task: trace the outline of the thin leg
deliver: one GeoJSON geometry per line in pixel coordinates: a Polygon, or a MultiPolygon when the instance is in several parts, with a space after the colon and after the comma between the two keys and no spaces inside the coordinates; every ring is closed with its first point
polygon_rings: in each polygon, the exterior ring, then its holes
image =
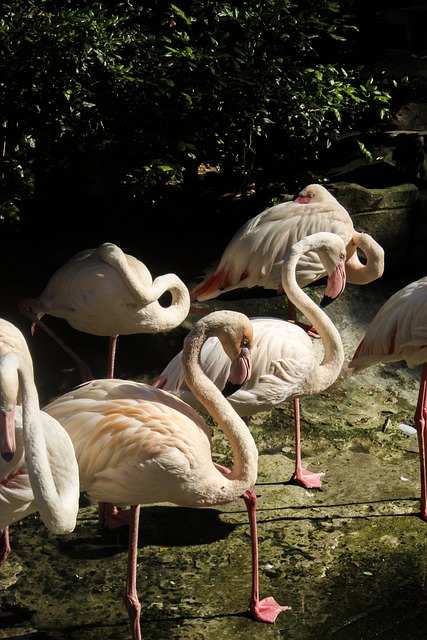
{"type": "Polygon", "coordinates": [[[31,310],[26,304],[24,300],[19,300],[18,306],[21,313],[32,320],[31,332],[34,333],[34,325],[36,324],[42,328],[55,342],[57,342],[71,358],[75,362],[79,369],[82,382],[87,382],[93,379],[93,376],[90,368],[71,348],[66,345],[59,336],[55,333],[40,319],[31,310]]]}
{"type": "Polygon", "coordinates": [[[321,478],[324,474],[323,472],[319,473],[310,472],[302,467],[301,455],[301,439],[300,416],[300,407],[299,398],[294,398],[294,411],[295,433],[295,455],[296,459],[295,464],[295,470],[292,479],[293,482],[307,488],[322,488],[321,478]]]}
{"type": "MultiPolygon", "coordinates": [[[[4,529],[0,531],[0,567],[5,563],[8,556],[11,550],[9,538],[9,527],[5,527],[4,529]]],[[[9,618],[14,614],[11,612],[4,611],[0,609],[0,618],[9,618]]]]}
{"type": "Polygon", "coordinates": [[[252,591],[248,611],[254,619],[261,622],[274,623],[279,613],[291,609],[287,606],[282,606],[277,603],[273,597],[268,597],[260,601],[259,598],[259,580],[258,557],[258,543],[256,513],[256,505],[257,499],[254,490],[249,490],[241,497],[244,499],[248,514],[250,526],[251,538],[252,562],[252,591]]]}
{"type": "Polygon", "coordinates": [[[138,537],[140,509],[140,505],[133,505],[131,508],[131,522],[129,536],[127,575],[126,585],[124,599],[129,618],[131,628],[132,640],[142,640],[140,625],[140,616],[141,606],[138,598],[136,586],[137,565],[138,537]]]}
{"type": "Polygon", "coordinates": [[[5,563],[9,554],[11,550],[9,535],[9,527],[5,527],[4,529],[0,531],[0,567],[5,563]]]}
{"type": "Polygon", "coordinates": [[[109,352],[108,361],[107,374],[107,378],[114,378],[114,372],[115,360],[117,340],[118,336],[114,336],[109,338],[109,352]]]}
{"type": "Polygon", "coordinates": [[[415,417],[415,423],[417,430],[419,448],[420,470],[421,492],[420,508],[421,518],[427,522],[427,432],[427,380],[427,362],[422,367],[419,393],[415,417]]]}

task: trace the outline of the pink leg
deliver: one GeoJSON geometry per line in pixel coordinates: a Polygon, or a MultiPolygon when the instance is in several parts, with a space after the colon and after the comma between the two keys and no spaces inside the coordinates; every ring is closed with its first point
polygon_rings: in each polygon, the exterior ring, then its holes
{"type": "Polygon", "coordinates": [[[93,379],[92,373],[88,365],[67,345],[41,320],[36,316],[26,304],[26,300],[19,300],[18,305],[21,313],[31,319],[33,323],[31,328],[32,334],[34,331],[34,324],[36,324],[42,328],[51,338],[57,342],[71,358],[75,362],[79,369],[81,378],[83,382],[87,382],[93,379]]]}
{"type": "MultiPolygon", "coordinates": [[[[9,528],[5,527],[4,529],[0,531],[0,567],[5,563],[9,554],[11,550],[9,538],[9,528]]],[[[5,618],[10,617],[14,614],[12,612],[2,611],[0,608],[0,618],[5,618]]]]}
{"type": "Polygon", "coordinates": [[[131,522],[129,536],[127,576],[124,600],[130,621],[132,640],[141,640],[140,617],[141,606],[138,598],[136,586],[137,565],[138,537],[140,509],[140,505],[133,505],[131,508],[131,522]]]}
{"type": "Polygon", "coordinates": [[[293,482],[307,488],[322,488],[321,478],[324,474],[323,472],[319,473],[310,472],[302,467],[301,456],[301,439],[300,416],[300,407],[299,398],[295,398],[294,403],[295,438],[295,457],[296,455],[295,470],[292,479],[293,482]]]}
{"type": "Polygon", "coordinates": [[[415,423],[417,431],[419,447],[420,469],[421,490],[420,511],[422,520],[427,521],[427,432],[426,424],[427,418],[427,362],[422,367],[419,393],[415,417],[415,423]]]}
{"type": "Polygon", "coordinates": [[[259,601],[259,580],[258,557],[258,543],[256,513],[256,495],[253,490],[249,490],[243,495],[249,518],[251,537],[252,561],[252,592],[248,611],[254,619],[261,622],[274,623],[279,613],[291,609],[287,606],[280,606],[272,596],[259,601]]]}
{"type": "Polygon", "coordinates": [[[114,377],[115,355],[116,355],[117,335],[109,338],[109,353],[108,362],[107,375],[106,377],[110,379],[114,377]]]}
{"type": "Polygon", "coordinates": [[[9,536],[9,529],[10,528],[6,527],[0,531],[0,567],[5,563],[9,554],[11,550],[9,536]]]}

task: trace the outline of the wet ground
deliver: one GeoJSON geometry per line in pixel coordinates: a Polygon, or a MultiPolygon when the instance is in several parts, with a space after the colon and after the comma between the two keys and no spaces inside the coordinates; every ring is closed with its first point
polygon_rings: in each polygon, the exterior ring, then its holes
{"type": "MultiPolygon", "coordinates": [[[[292,403],[288,403],[252,418],[249,426],[261,452],[257,485],[260,583],[260,597],[271,596],[292,609],[280,614],[273,626],[253,621],[245,615],[250,593],[251,567],[249,529],[243,500],[218,509],[194,510],[162,505],[144,506],[141,511],[138,581],[143,639],[216,640],[220,638],[254,640],[413,640],[427,637],[427,524],[419,518],[420,485],[417,438],[400,430],[399,423],[413,424],[420,372],[401,363],[374,367],[351,377],[344,373],[332,388],[316,397],[301,399],[303,464],[313,471],[325,471],[323,490],[307,490],[289,483],[294,464],[292,403]]],[[[0,572],[0,604],[16,613],[11,619],[0,619],[0,639],[19,638],[45,640],[130,640],[127,617],[122,599],[127,557],[127,528],[103,535],[98,529],[96,506],[82,506],[74,533],[63,537],[51,535],[34,515],[10,527],[12,552],[0,572]]],[[[348,362],[373,314],[391,294],[409,281],[393,278],[362,287],[348,285],[342,297],[326,310],[341,332],[348,362]]],[[[117,367],[120,376],[152,380],[179,348],[194,317],[168,336],[140,336],[119,338],[117,367]]],[[[38,332],[30,339],[42,403],[80,381],[68,360],[47,337],[38,332]]],[[[97,375],[102,375],[108,342],[68,330],[64,322],[51,319],[49,324],[73,343],[81,355],[89,359],[97,375]]],[[[274,298],[215,301],[211,307],[236,308],[252,315],[283,315],[283,300],[274,298]]],[[[218,431],[214,430],[215,461],[231,465],[229,449],[218,431]]],[[[311,288],[310,295],[320,299],[320,288],[311,288]]],[[[28,336],[28,322],[16,318],[28,336]]],[[[21,295],[36,295],[38,289],[21,295]]]]}

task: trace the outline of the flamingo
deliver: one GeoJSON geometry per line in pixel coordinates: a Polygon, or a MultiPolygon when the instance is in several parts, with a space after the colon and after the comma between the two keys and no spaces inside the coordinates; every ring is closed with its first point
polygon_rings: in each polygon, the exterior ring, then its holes
{"type": "MultiPolygon", "coordinates": [[[[65,534],[74,530],[78,513],[80,492],[77,461],[71,439],[56,420],[40,409],[38,395],[33,376],[33,363],[24,337],[17,327],[6,320],[0,318],[0,435],[1,447],[0,470],[0,522],[2,553],[0,557],[0,566],[5,562],[10,552],[9,535],[9,525],[37,511],[46,527],[55,534],[65,534]]],[[[0,611],[0,617],[10,616],[8,612],[0,611]]]]}
{"type": "Polygon", "coordinates": [[[421,492],[420,507],[421,518],[427,521],[427,373],[427,277],[422,277],[399,290],[388,299],[379,310],[369,325],[365,334],[348,365],[355,373],[369,366],[382,363],[405,361],[409,369],[421,364],[419,392],[414,419],[418,437],[420,464],[421,492]]]}
{"type": "MultiPolygon", "coordinates": [[[[304,238],[287,251],[282,268],[282,286],[288,298],[318,329],[323,342],[324,354],[322,362],[318,362],[312,341],[305,331],[297,325],[278,318],[261,317],[251,318],[254,335],[252,353],[252,374],[236,391],[236,380],[216,338],[211,338],[204,344],[201,354],[201,363],[206,375],[220,388],[224,390],[228,400],[238,414],[246,419],[256,413],[269,410],[285,401],[321,392],[334,383],[343,367],[344,353],[341,338],[335,326],[323,310],[314,303],[298,284],[296,278],[300,258],[310,252],[316,252],[334,287],[334,296],[345,287],[345,248],[340,236],[326,232],[321,232],[304,238]]],[[[202,407],[190,390],[183,374],[182,353],[178,353],[169,363],[154,384],[171,392],[201,411],[202,407]]],[[[295,414],[295,470],[292,477],[293,482],[307,488],[320,488],[322,473],[313,473],[303,468],[301,462],[300,417],[297,404],[295,414]]]]}
{"type": "Polygon", "coordinates": [[[165,332],[178,326],[187,317],[190,306],[188,289],[175,274],[165,274],[153,279],[147,267],[133,256],[126,254],[114,243],[104,243],[96,248],[79,252],[55,272],[38,298],[18,300],[18,305],[22,313],[27,316],[35,323],[42,327],[71,357],[77,363],[83,382],[93,378],[90,367],[40,319],[46,314],[64,319],[75,329],[90,334],[109,337],[107,377],[113,378],[117,339],[119,335],[165,332]],[[167,290],[171,295],[171,304],[166,308],[159,303],[159,299],[167,290]]]}
{"type": "MultiPolygon", "coordinates": [[[[15,423],[15,405],[21,403],[21,393],[19,387],[16,390],[16,397],[13,399],[8,398],[6,403],[2,401],[0,405],[0,450],[1,456],[4,460],[9,461],[13,458],[16,450],[15,423]]],[[[4,319],[0,319],[0,357],[11,351],[19,353],[23,359],[26,367],[30,374],[34,375],[32,358],[25,339],[22,333],[10,322],[4,319]]],[[[11,550],[10,545],[8,525],[0,531],[0,566],[5,562],[11,550]]]]}
{"type": "Polygon", "coordinates": [[[250,348],[252,340],[252,326],[245,314],[229,311],[218,311],[201,318],[194,326],[184,341],[183,368],[188,386],[221,428],[230,443],[235,462],[232,471],[215,464],[212,459],[210,430],[197,411],[170,393],[147,384],[117,379],[98,379],[87,383],[49,403],[44,409],[62,424],[73,441],[80,470],[80,486],[94,502],[110,502],[124,506],[131,505],[127,579],[125,593],[125,600],[134,640],[140,640],[140,608],[136,588],[137,547],[140,505],[165,502],[187,507],[206,507],[228,503],[241,496],[245,499],[249,516],[252,539],[252,592],[248,610],[254,619],[273,623],[278,614],[289,607],[280,606],[272,597],[259,601],[258,586],[258,551],[255,514],[256,498],[253,488],[257,477],[258,450],[246,425],[212,382],[205,375],[199,363],[201,346],[212,335],[217,335],[230,360],[240,362],[241,382],[250,374],[250,348]]]}
{"type": "MultiPolygon", "coordinates": [[[[282,268],[284,257],[291,246],[306,236],[323,231],[335,233],[341,237],[346,246],[346,281],[353,284],[367,284],[382,276],[384,269],[384,252],[381,246],[368,234],[355,231],[351,217],[346,210],[324,186],[317,184],[311,184],[304,188],[294,200],[278,204],[269,208],[246,222],[233,236],[226,247],[216,268],[205,276],[190,294],[191,302],[214,299],[226,292],[241,288],[251,288],[257,286],[283,293],[282,280],[282,268]],[[366,265],[359,260],[357,248],[365,254],[366,265]]],[[[299,261],[296,276],[298,285],[303,288],[328,275],[324,266],[316,253],[309,252],[299,261]]],[[[288,319],[294,319],[293,305],[288,303],[288,319]]]]}

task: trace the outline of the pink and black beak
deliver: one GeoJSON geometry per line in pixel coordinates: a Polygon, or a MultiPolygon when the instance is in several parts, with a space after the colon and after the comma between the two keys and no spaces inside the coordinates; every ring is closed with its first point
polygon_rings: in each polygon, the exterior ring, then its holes
{"type": "Polygon", "coordinates": [[[15,405],[10,410],[0,410],[0,453],[2,458],[7,462],[11,461],[16,451],[15,428],[15,405]]]}
{"type": "Polygon", "coordinates": [[[340,294],[344,291],[346,284],[345,257],[343,257],[337,265],[332,273],[328,277],[325,292],[320,305],[323,308],[327,306],[339,297],[340,294]]]}
{"type": "Polygon", "coordinates": [[[225,397],[228,397],[240,389],[251,376],[252,369],[251,348],[246,346],[242,348],[238,357],[232,364],[227,382],[222,392],[225,397]]]}

